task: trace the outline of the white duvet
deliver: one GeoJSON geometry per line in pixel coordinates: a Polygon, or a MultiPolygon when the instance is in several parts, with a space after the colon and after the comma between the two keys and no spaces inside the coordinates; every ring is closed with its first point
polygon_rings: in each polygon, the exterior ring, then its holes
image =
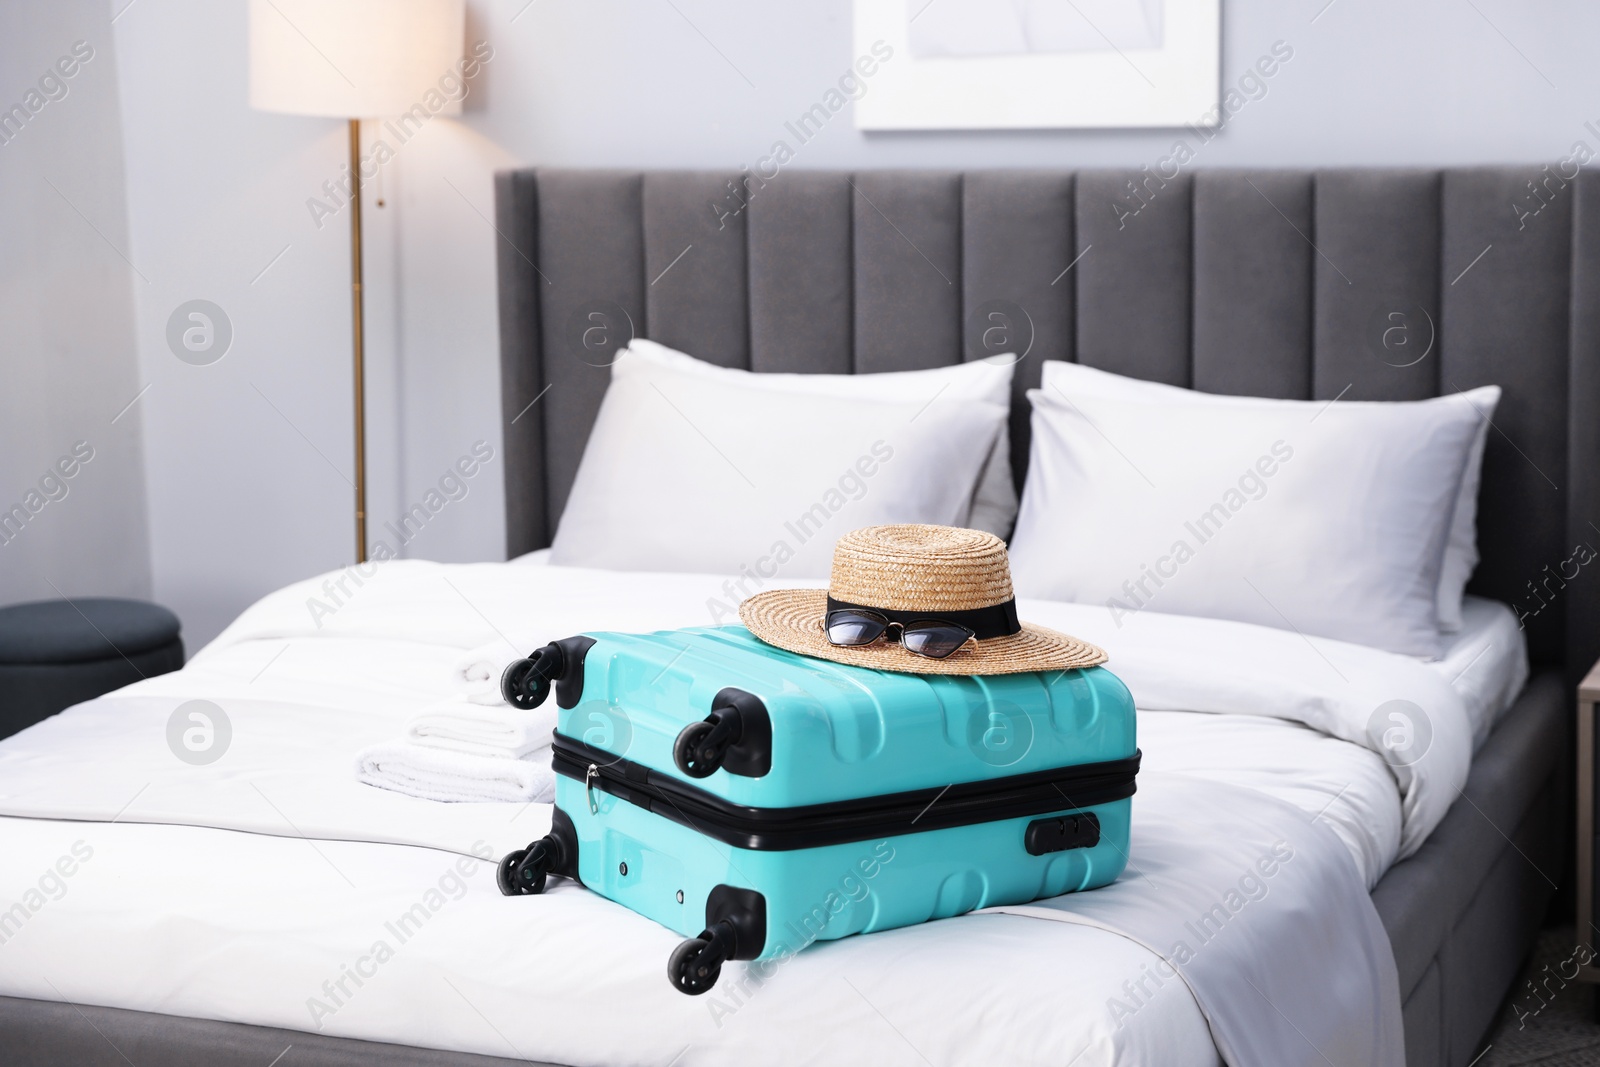
{"type": "Polygon", "coordinates": [[[461,653],[494,640],[524,645],[587,629],[654,629],[713,622],[739,594],[719,577],[606,573],[549,567],[395,562],[362,581],[300,583],[265,598],[179,671],[76,708],[0,744],[0,842],[11,858],[0,872],[0,907],[18,900],[24,921],[0,924],[0,993],[229,1019],[445,1048],[584,1064],[772,1062],[775,1037],[794,1061],[964,1062],[1213,1064],[1222,1047],[1232,1062],[1381,1062],[1399,1053],[1393,963],[1364,889],[1435,826],[1464,783],[1474,732],[1465,701],[1441,670],[1373,650],[1240,624],[1142,614],[1116,629],[1098,609],[1024,600],[1021,615],[1104,644],[1139,705],[1143,771],[1128,874],[1113,887],[1014,915],[983,914],[811,948],[752,993],[733,968],[709,998],[685,999],[668,988],[662,963],[677,937],[569,884],[535,900],[499,898],[487,858],[543,833],[547,805],[443,805],[361,787],[349,771],[353,752],[393,735],[418,708],[458,691],[461,653]],[[1149,872],[1177,862],[1220,901],[1241,876],[1236,857],[1206,859],[1221,848],[1180,854],[1171,830],[1189,819],[1188,840],[1227,824],[1253,827],[1257,857],[1280,842],[1296,856],[1258,899],[1246,890],[1231,933],[1184,962],[1165,944],[1175,904],[1149,872]],[[168,746],[168,721],[181,702],[209,699],[228,716],[233,736],[222,758],[201,767],[178,760],[168,746]],[[1378,755],[1392,720],[1372,713],[1392,702],[1425,720],[1426,752],[1397,767],[1378,755]],[[1272,953],[1297,939],[1346,966],[1288,967],[1272,953]],[[1367,1023],[1374,1045],[1343,1047],[1312,1020],[1367,1023]],[[386,926],[421,902],[429,924],[400,943],[386,926]],[[69,875],[48,873],[76,847],[94,853],[69,875]],[[1253,966],[1265,987],[1249,994],[1228,980],[1253,966]]]}

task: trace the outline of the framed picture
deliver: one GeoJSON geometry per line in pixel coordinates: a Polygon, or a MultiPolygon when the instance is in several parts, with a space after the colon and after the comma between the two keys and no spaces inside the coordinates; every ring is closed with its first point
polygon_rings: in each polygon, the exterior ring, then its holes
{"type": "Polygon", "coordinates": [[[876,57],[878,68],[855,108],[857,127],[866,130],[1072,128],[1216,126],[1219,122],[1220,0],[855,0],[855,54],[876,57]]]}

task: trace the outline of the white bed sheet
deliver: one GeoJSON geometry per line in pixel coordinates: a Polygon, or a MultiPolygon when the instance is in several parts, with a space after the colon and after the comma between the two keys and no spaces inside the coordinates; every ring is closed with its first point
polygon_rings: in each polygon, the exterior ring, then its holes
{"type": "Polygon", "coordinates": [[[1458,633],[1447,635],[1443,657],[1429,665],[1441,674],[1463,698],[1473,733],[1473,750],[1477,750],[1510,707],[1528,680],[1530,670],[1523,631],[1513,610],[1503,603],[1475,596],[1466,596],[1463,601],[1463,627],[1458,633]]]}
{"type": "MultiPolygon", "coordinates": [[[[0,936],[0,992],[498,1055],[580,1064],[718,1065],[784,1063],[1165,1065],[1211,1067],[1219,1062],[1188,980],[1161,976],[1159,952],[1102,928],[1112,893],[1078,894],[1013,915],[987,913],[814,946],[756,985],[743,964],[729,965],[719,988],[703,998],[685,998],[668,987],[661,966],[677,935],[559,879],[542,898],[506,900],[494,889],[492,864],[430,849],[246,834],[199,827],[0,818],[9,863],[0,873],[0,894],[26,892],[71,856],[70,873],[52,880],[32,914],[0,936]]],[[[1336,1025],[1346,1015],[1328,1009],[1327,960],[1352,934],[1349,908],[1281,908],[1331,881],[1361,895],[1339,845],[1281,805],[1229,803],[1228,787],[1171,776],[1146,785],[1127,880],[1151,880],[1169,890],[1158,948],[1184,937],[1197,946],[1198,989],[1213,992],[1242,975],[1271,992],[1271,1002],[1241,989],[1255,1015],[1217,1035],[1220,1045],[1246,1051],[1285,1015],[1298,1021],[1290,1054],[1233,1058],[1237,1064],[1388,1064],[1369,1028],[1336,1025]],[[1245,941],[1201,943],[1180,924],[1224,898],[1195,871],[1209,863],[1232,887],[1271,841],[1293,840],[1295,855],[1262,883],[1251,914],[1273,921],[1228,925],[1227,936],[1269,941],[1317,924],[1323,968],[1289,968],[1290,992],[1265,953],[1245,941]],[[1203,833],[1218,828],[1231,857],[1212,864],[1203,833]]],[[[1386,988],[1395,1009],[1383,1023],[1398,1048],[1398,993],[1386,988]]],[[[1369,950],[1389,951],[1380,927],[1362,939],[1369,950]]]]}
{"type": "Polygon", "coordinates": [[[1182,774],[1249,788],[1296,807],[1332,830],[1350,853],[1360,877],[1370,892],[1400,854],[1402,831],[1401,807],[1393,776],[1384,760],[1369,750],[1323,734],[1299,724],[1249,715],[1208,714],[1168,711],[1139,712],[1140,745],[1144,755],[1140,774],[1182,774]]]}
{"type": "Polygon", "coordinates": [[[560,879],[541,898],[503,899],[487,862],[461,877],[452,853],[389,845],[305,841],[188,826],[74,823],[0,818],[7,863],[0,870],[0,902],[32,884],[77,842],[93,851],[51,899],[0,946],[0,994],[227,1020],[505,1057],[588,1065],[880,1064],[889,1067],[992,1063],[1014,1065],[1135,1065],[1221,1067],[1201,1011],[1180,983],[1168,982],[1121,1027],[1104,1005],[1121,981],[1146,975],[1160,960],[1138,944],[1093,928],[1003,915],[968,915],[918,927],[819,944],[784,966],[758,990],[735,991],[740,965],[729,965],[717,991],[688,998],[669,987],[663,964],[678,935],[560,879]],[[401,916],[430,900],[438,907],[402,942],[394,931],[401,916]],[[1073,1028],[1061,1026],[1062,1005],[1076,1005],[1073,1028]],[[393,950],[381,963],[372,949],[381,940],[393,950]]]}
{"type": "MultiPolygon", "coordinates": [[[[21,934],[0,947],[0,991],[51,997],[26,963],[35,962],[63,996],[148,1010],[301,1026],[245,983],[194,982],[212,956],[249,958],[280,995],[313,962],[335,979],[363,946],[350,939],[450,867],[453,851],[496,855],[543,832],[549,808],[496,806],[504,821],[487,820],[477,805],[432,805],[353,785],[345,776],[353,741],[392,735],[411,711],[452,691],[452,668],[462,651],[495,639],[528,645],[583,628],[645,629],[707,622],[726,580],[701,576],[648,576],[648,593],[567,568],[406,563],[385,570],[404,581],[368,581],[331,616],[314,616],[305,602],[324,587],[320,578],[272,595],[196,657],[189,668],[92,703],[0,745],[0,811],[34,819],[0,819],[0,837],[17,860],[0,879],[0,906],[15,898],[79,837],[92,830],[98,852],[66,894],[31,916],[25,930],[44,955],[23,952],[21,934]],[[202,694],[225,706],[235,722],[234,751],[210,768],[181,767],[165,751],[165,720],[179,700],[202,694]],[[88,930],[146,953],[159,949],[174,970],[171,983],[139,986],[108,972],[51,974],[45,962],[88,930]],[[230,877],[258,887],[290,885],[290,900],[258,893],[265,916],[253,916],[251,893],[226,898],[230,877]],[[203,820],[249,832],[127,822],[193,822],[196,794],[207,797],[203,820]],[[120,822],[86,827],[53,820],[112,816],[120,822]],[[71,774],[70,796],[39,786],[71,774]],[[536,638],[519,633],[532,616],[545,620],[536,638]],[[304,788],[308,770],[327,787],[322,795],[304,788]],[[303,879],[321,904],[295,898],[303,879]],[[346,869],[362,864],[375,872],[358,878],[346,869]],[[408,845],[340,841],[349,836],[408,845]]],[[[1234,714],[1219,687],[1192,712],[1140,709],[1146,777],[1184,774],[1263,793],[1293,805],[1333,831],[1369,888],[1401,850],[1405,816],[1391,769],[1369,749],[1257,708],[1234,714]]],[[[1050,990],[1049,1003],[1106,1003],[1105,979],[1160,962],[1148,953],[1039,922],[999,935],[964,932],[995,918],[975,916],[936,924],[937,934],[886,934],[826,948],[868,968],[924,955],[918,935],[956,944],[973,935],[967,962],[988,960],[1009,979],[997,988],[1050,990]],[[1089,959],[1095,968],[1063,966],[1057,952],[1089,959]]],[[[416,1024],[407,1005],[437,999],[420,985],[454,974],[462,996],[505,1003],[504,991],[475,980],[471,952],[439,944],[437,958],[389,967],[391,991],[352,999],[336,1031],[449,1048],[511,1054],[503,1035],[471,1036],[477,1009],[416,1024]]],[[[1138,1026],[1113,1026],[1092,1010],[1076,1033],[1103,1050],[1082,1063],[1215,1063],[1197,1006],[1181,988],[1141,1006],[1138,1026]]],[[[1090,618],[1074,606],[1032,603],[1021,613],[1104,642],[1138,697],[1145,679],[1161,706],[1171,680],[1135,648],[1090,631],[1090,618]]],[[[547,899],[572,902],[574,923],[591,921],[596,907],[652,960],[672,946],[672,934],[566,886],[547,899]]],[[[1445,732],[1469,733],[1464,701],[1443,683],[1439,716],[1445,732]]],[[[1320,641],[1304,653],[1347,666],[1374,653],[1320,641]]],[[[490,879],[478,872],[466,899],[498,900],[490,879]]],[[[1224,635],[1236,643],[1278,639],[1246,626],[1224,635]]],[[[1338,700],[1310,709],[1340,730],[1338,700]]],[[[540,1054],[584,1063],[603,1043],[565,1057],[540,1046],[540,1054]]],[[[1395,665],[1413,694],[1427,683],[1395,665]]],[[[939,1055],[963,1047],[961,1034],[949,1033],[939,1055]]],[[[1453,770],[1434,782],[1440,791],[1458,788],[1453,770]]],[[[1467,676],[1497,662],[1484,652],[1467,676]]],[[[918,1015],[916,1024],[938,1030],[939,1020],[918,1015]]],[[[459,944],[482,944],[482,931],[459,944]]]]}
{"type": "MultiPolygon", "coordinates": [[[[1333,830],[1345,844],[1370,890],[1399,856],[1402,817],[1391,771],[1377,754],[1295,723],[1222,713],[1204,716],[1141,709],[1139,732],[1144,744],[1144,769],[1188,774],[1247,786],[1299,807],[1333,830]]],[[[1462,630],[1448,636],[1443,656],[1425,665],[1446,680],[1462,699],[1476,752],[1517,698],[1530,674],[1524,634],[1512,609],[1500,602],[1469,595],[1464,598],[1462,630]]],[[[547,566],[548,548],[515,557],[513,564],[547,566]]],[[[508,643],[497,637],[490,645],[508,643]]]]}
{"type": "MultiPolygon", "coordinates": [[[[403,718],[456,690],[454,666],[461,652],[494,640],[526,651],[558,634],[600,629],[649,630],[713,621],[738,592],[726,578],[686,574],[638,575],[560,567],[398,561],[380,566],[357,588],[343,582],[344,597],[332,614],[313,608],[329,598],[328,581],[313,579],[279,590],[245,612],[181,672],[148,679],[0,742],[0,814],[63,818],[188,822],[267,833],[283,833],[285,823],[310,836],[425,845],[466,851],[471,822],[455,812],[356,784],[347,767],[354,752],[397,735],[403,718]],[[235,720],[228,757],[202,768],[180,764],[167,748],[166,721],[178,702],[199,695],[216,702],[235,720]],[[95,775],[82,774],[84,759],[95,760],[95,775]]],[[[1441,674],[1414,660],[1359,646],[1239,623],[1146,613],[1115,627],[1100,607],[1023,600],[1021,615],[1102,644],[1142,710],[1224,713],[1295,722],[1372,752],[1379,746],[1371,711],[1394,698],[1409,700],[1429,722],[1431,740],[1425,759],[1387,768],[1400,787],[1402,857],[1418,847],[1459,794],[1470,759],[1471,732],[1462,698],[1441,674]]],[[[1263,745],[1244,745],[1251,763],[1301,777],[1273,751],[1283,732],[1272,729],[1263,745]]],[[[1352,851],[1369,882],[1386,865],[1369,859],[1391,855],[1380,840],[1352,851]]],[[[526,812],[511,833],[533,829],[526,812]]],[[[1309,813],[1342,799],[1337,791],[1309,813]]]]}

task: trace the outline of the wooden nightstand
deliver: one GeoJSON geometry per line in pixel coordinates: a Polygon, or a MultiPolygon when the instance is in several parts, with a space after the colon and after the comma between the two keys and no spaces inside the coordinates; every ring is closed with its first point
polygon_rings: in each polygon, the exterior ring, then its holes
{"type": "MultiPolygon", "coordinates": [[[[1593,944],[1593,940],[1584,933],[1594,931],[1595,913],[1594,857],[1595,835],[1595,764],[1596,718],[1600,711],[1600,662],[1596,662],[1580,683],[1577,692],[1577,746],[1578,756],[1576,792],[1577,798],[1577,898],[1576,903],[1578,938],[1581,943],[1593,944]]],[[[1600,964],[1593,962],[1580,968],[1578,978],[1590,982],[1600,982],[1600,964]]]]}

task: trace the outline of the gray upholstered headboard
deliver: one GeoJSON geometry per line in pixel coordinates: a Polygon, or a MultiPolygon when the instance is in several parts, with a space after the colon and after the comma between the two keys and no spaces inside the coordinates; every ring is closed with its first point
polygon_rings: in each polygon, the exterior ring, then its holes
{"type": "Polygon", "coordinates": [[[1551,168],[1513,167],[1442,170],[1201,171],[1164,180],[1145,172],[782,172],[772,181],[723,173],[515,170],[496,178],[508,552],[547,546],[571,486],[609,374],[586,354],[584,330],[623,327],[716,363],[762,371],[863,372],[930,367],[988,355],[969,323],[992,300],[1023,308],[1032,347],[1019,366],[1013,440],[1019,479],[1026,466],[1026,389],[1038,382],[1040,360],[1063,359],[1199,390],[1293,398],[1415,399],[1494,382],[1506,387],[1485,461],[1479,524],[1482,559],[1471,589],[1519,607],[1535,659],[1583,671],[1600,650],[1600,560],[1583,567],[1574,548],[1600,544],[1600,173],[1564,180],[1551,168]]]}

